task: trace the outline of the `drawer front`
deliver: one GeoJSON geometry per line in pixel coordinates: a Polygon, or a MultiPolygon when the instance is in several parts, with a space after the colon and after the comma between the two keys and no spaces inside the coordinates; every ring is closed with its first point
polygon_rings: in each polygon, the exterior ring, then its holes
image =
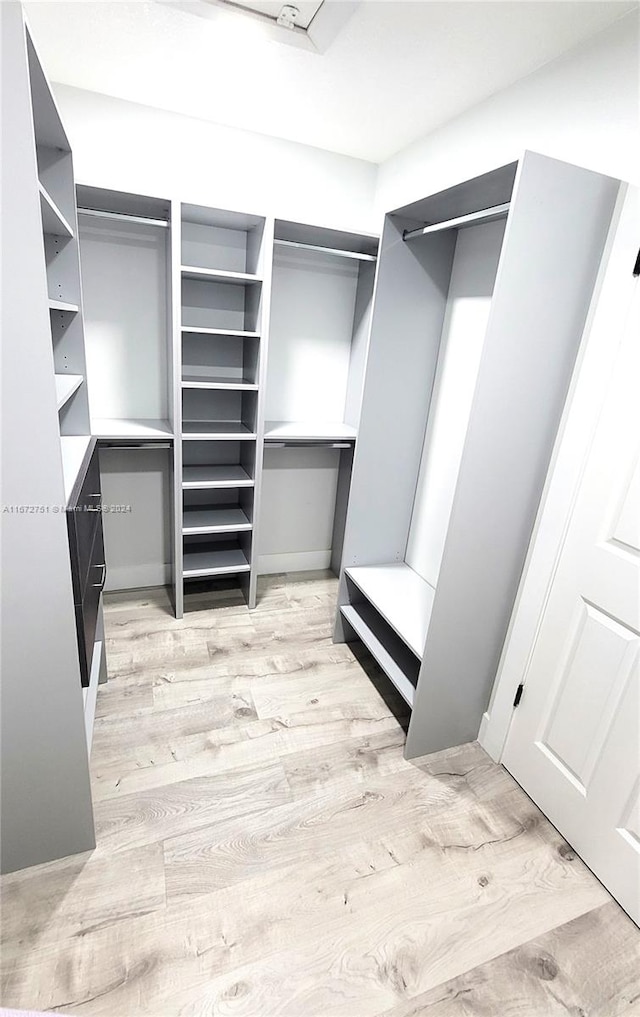
{"type": "Polygon", "coordinates": [[[102,530],[101,526],[97,528],[90,558],[90,564],[81,604],[76,610],[82,682],[83,686],[88,685],[97,623],[99,602],[106,576],[102,530]]]}
{"type": "Polygon", "coordinates": [[[84,590],[88,576],[88,572],[91,562],[91,555],[97,529],[102,527],[100,476],[97,447],[92,457],[84,480],[73,516],[75,525],[75,533],[79,589],[84,590]]]}

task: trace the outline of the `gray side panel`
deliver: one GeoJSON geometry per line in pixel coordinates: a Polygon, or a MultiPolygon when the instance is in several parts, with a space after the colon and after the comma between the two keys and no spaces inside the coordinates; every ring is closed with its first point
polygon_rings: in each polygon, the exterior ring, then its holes
{"type": "Polygon", "coordinates": [[[410,758],[475,739],[492,687],[588,308],[620,182],[528,152],[521,165],[507,228],[477,384],[405,754],[410,758]]]}
{"type": "MultiPolygon", "coordinates": [[[[2,514],[2,629],[1,834],[2,871],[6,872],[91,848],[95,844],[65,512],[4,513],[2,514]]],[[[55,394],[54,373],[39,206],[35,148],[32,133],[22,8],[17,3],[0,4],[2,32],[2,148],[5,161],[2,178],[2,337],[2,503],[60,507],[65,502],[55,394]]]]}
{"type": "Polygon", "coordinates": [[[429,405],[436,365],[456,234],[435,234],[419,250],[401,240],[405,222],[387,217],[381,246],[382,250],[374,297],[375,308],[365,374],[365,382],[345,536],[343,562],[345,566],[401,561],[404,557],[429,405]]]}

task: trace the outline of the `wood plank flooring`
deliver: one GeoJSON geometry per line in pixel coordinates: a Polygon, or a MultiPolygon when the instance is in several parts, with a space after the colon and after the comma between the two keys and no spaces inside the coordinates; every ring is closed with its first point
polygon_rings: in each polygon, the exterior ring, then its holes
{"type": "Polygon", "coordinates": [[[105,606],[110,682],[99,690],[92,760],[97,850],[7,876],[2,879],[2,1005],[108,1017],[600,1017],[640,1016],[640,932],[506,772],[472,743],[410,763],[402,759],[407,710],[363,649],[331,643],[337,581],[325,573],[263,579],[259,608],[250,614],[235,594],[190,597],[184,620],[174,620],[165,591],[112,595],[105,606]]]}

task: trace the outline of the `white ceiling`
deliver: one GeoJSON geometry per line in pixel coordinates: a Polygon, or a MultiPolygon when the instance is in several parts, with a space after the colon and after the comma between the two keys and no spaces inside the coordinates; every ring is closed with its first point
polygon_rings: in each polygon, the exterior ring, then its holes
{"type": "Polygon", "coordinates": [[[26,3],[29,18],[48,76],[54,81],[216,122],[380,162],[419,137],[584,40],[638,5],[630,2],[568,2],[513,0],[506,2],[403,2],[399,0],[364,0],[322,55],[273,41],[273,30],[245,15],[212,5],[213,17],[205,20],[171,3],[143,2],[49,2],[26,3]]]}

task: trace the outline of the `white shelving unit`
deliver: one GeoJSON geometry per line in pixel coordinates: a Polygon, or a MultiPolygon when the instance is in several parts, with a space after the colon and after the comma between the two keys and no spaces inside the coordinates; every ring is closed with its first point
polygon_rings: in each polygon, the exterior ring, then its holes
{"type": "Polygon", "coordinates": [[[181,585],[177,608],[180,615],[182,597],[192,589],[194,581],[236,576],[249,606],[255,606],[257,573],[254,549],[254,516],[259,497],[262,453],[262,408],[261,375],[265,359],[261,339],[268,317],[263,281],[268,270],[266,220],[261,217],[184,204],[175,220],[181,238],[174,245],[174,282],[181,286],[181,313],[175,325],[181,426],[182,479],[175,498],[176,538],[181,541],[181,585]]]}
{"type": "Polygon", "coordinates": [[[518,163],[511,163],[387,214],[385,221],[345,537],[335,640],[362,640],[412,708],[406,751],[409,759],[476,739],[494,680],[542,494],[546,474],[621,182],[527,151],[518,163]]]}

